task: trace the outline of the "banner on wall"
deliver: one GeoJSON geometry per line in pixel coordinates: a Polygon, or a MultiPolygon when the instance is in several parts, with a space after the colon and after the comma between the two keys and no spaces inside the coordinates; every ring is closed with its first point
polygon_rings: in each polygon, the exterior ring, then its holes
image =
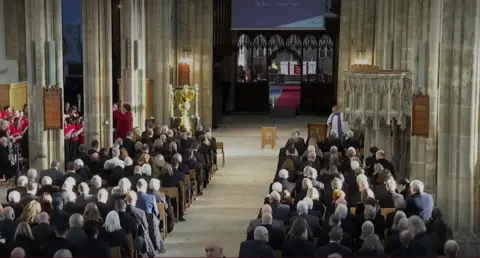
{"type": "Polygon", "coordinates": [[[325,27],[324,16],[325,10],[328,10],[328,3],[324,0],[232,0],[232,30],[282,30],[280,29],[290,30],[306,29],[311,30],[323,30],[325,27]]]}

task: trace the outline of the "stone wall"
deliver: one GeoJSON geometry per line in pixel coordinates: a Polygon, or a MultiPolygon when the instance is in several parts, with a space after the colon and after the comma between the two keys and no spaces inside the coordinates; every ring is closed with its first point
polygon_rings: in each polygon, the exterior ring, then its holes
{"type": "MultiPolygon", "coordinates": [[[[480,16],[480,2],[473,0],[456,1],[450,0],[373,0],[374,19],[374,34],[370,31],[368,26],[357,27],[367,19],[366,10],[373,5],[369,0],[343,0],[341,16],[339,82],[339,104],[342,105],[344,82],[342,72],[355,62],[355,49],[367,49],[366,59],[383,69],[398,69],[411,71],[414,92],[428,94],[430,99],[429,137],[411,137],[411,179],[418,179],[425,182],[426,190],[436,194],[436,204],[442,209],[456,231],[465,236],[478,229],[480,213],[478,208],[479,194],[478,166],[479,102],[480,95],[478,70],[480,39],[480,31],[478,27],[480,16]],[[363,33],[365,40],[358,40],[358,33],[363,33]],[[373,53],[369,50],[373,41],[373,53]]],[[[458,237],[462,241],[470,238],[458,237]]]]}

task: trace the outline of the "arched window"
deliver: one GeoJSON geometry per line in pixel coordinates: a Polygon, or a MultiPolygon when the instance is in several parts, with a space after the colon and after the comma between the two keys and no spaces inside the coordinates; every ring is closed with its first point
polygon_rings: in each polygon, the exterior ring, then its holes
{"type": "Polygon", "coordinates": [[[251,53],[251,43],[250,39],[247,35],[243,34],[239,37],[237,45],[238,49],[237,68],[237,81],[239,82],[243,82],[250,81],[251,79],[250,63],[251,53]]]}
{"type": "Polygon", "coordinates": [[[264,36],[260,34],[255,37],[253,41],[253,47],[252,45],[253,55],[252,59],[253,63],[252,72],[252,77],[254,81],[267,81],[267,41],[264,36]]]}
{"type": "Polygon", "coordinates": [[[312,35],[307,35],[303,42],[303,80],[310,82],[317,82],[317,60],[318,46],[318,42],[316,37],[312,35]]]}
{"type": "Polygon", "coordinates": [[[319,64],[318,62],[319,76],[319,81],[328,83],[333,81],[333,49],[334,46],[332,38],[328,35],[324,35],[319,39],[318,48],[319,49],[318,56],[319,64]]]}

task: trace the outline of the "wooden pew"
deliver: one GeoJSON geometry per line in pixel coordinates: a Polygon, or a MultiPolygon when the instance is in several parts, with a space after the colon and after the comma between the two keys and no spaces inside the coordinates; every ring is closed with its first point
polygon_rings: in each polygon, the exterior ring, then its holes
{"type": "Polygon", "coordinates": [[[134,244],[133,237],[132,233],[128,233],[127,236],[127,238],[131,248],[130,256],[132,257],[136,257],[135,254],[134,244]]]}
{"type": "Polygon", "coordinates": [[[114,258],[119,258],[123,257],[121,255],[121,251],[120,247],[110,247],[111,257],[114,258]]]}
{"type": "Polygon", "coordinates": [[[308,138],[314,137],[318,139],[316,140],[319,142],[325,140],[327,136],[328,126],[327,124],[323,123],[319,124],[313,123],[307,123],[307,128],[308,138]]]}
{"type": "Polygon", "coordinates": [[[192,202],[196,200],[198,193],[199,190],[198,185],[196,174],[196,170],[195,169],[191,169],[189,173],[191,182],[192,182],[193,191],[193,198],[192,202]]]}
{"type": "Polygon", "coordinates": [[[217,142],[216,145],[217,149],[217,153],[215,154],[219,155],[218,154],[222,155],[222,167],[226,166],[225,165],[225,157],[224,146],[223,142],[217,142]]]}
{"type": "Polygon", "coordinates": [[[164,187],[166,188],[161,188],[161,192],[162,192],[166,195],[172,199],[173,198],[175,198],[176,202],[176,212],[177,210],[176,216],[179,216],[180,206],[179,199],[179,195],[177,187],[164,187]]]}
{"type": "Polygon", "coordinates": [[[161,220],[162,226],[161,224],[162,230],[162,234],[164,241],[167,237],[167,221],[165,209],[165,205],[162,203],[157,203],[157,207],[159,211],[160,217],[162,221],[161,220]]]}
{"type": "Polygon", "coordinates": [[[180,181],[179,183],[180,187],[180,190],[182,198],[181,208],[184,213],[186,210],[186,206],[185,189],[185,185],[184,181],[180,181]]]}
{"type": "Polygon", "coordinates": [[[192,202],[192,194],[191,187],[192,189],[191,176],[189,175],[185,175],[184,178],[185,186],[188,186],[187,198],[186,196],[185,200],[186,208],[189,208],[192,202]]]}
{"type": "Polygon", "coordinates": [[[387,214],[395,212],[395,208],[381,208],[381,213],[386,219],[387,214]]]}

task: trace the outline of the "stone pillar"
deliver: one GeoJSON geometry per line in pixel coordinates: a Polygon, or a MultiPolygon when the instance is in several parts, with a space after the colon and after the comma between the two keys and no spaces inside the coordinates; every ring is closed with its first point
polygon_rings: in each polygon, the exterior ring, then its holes
{"type": "Polygon", "coordinates": [[[478,256],[479,250],[479,240],[473,232],[477,227],[475,221],[478,215],[478,162],[479,102],[478,95],[480,84],[478,64],[480,58],[477,49],[480,43],[479,30],[470,24],[476,24],[480,15],[480,2],[473,0],[468,0],[461,2],[450,0],[442,0],[443,11],[441,31],[442,39],[440,55],[439,88],[439,113],[438,168],[438,187],[437,198],[441,208],[447,212],[447,218],[455,231],[455,239],[459,242],[461,251],[468,257],[478,256]]]}
{"type": "Polygon", "coordinates": [[[343,0],[340,17],[340,26],[342,29],[340,30],[339,51],[339,56],[337,94],[337,106],[343,109],[344,101],[344,84],[345,84],[343,72],[349,70],[349,67],[359,58],[365,59],[371,64],[373,64],[374,41],[375,13],[375,0],[343,0]],[[358,53],[357,50],[364,50],[364,53],[358,53]]]}
{"type": "Polygon", "coordinates": [[[4,12],[4,0],[0,0],[0,74],[2,73],[1,69],[3,69],[2,63],[3,65],[5,58],[6,60],[5,47],[5,26],[4,19],[5,21],[4,12]]]}
{"type": "Polygon", "coordinates": [[[111,5],[111,1],[107,0],[83,0],[82,5],[83,51],[84,102],[85,130],[85,142],[88,143],[95,139],[99,140],[101,146],[105,147],[113,145],[112,90],[112,47],[111,24],[112,20],[111,5]]]}
{"type": "Polygon", "coordinates": [[[3,8],[3,29],[5,40],[3,41],[4,45],[4,56],[0,58],[0,83],[12,83],[24,81],[27,81],[26,56],[26,33],[18,33],[26,31],[25,22],[25,1],[3,0],[3,3],[0,4],[0,8],[3,8]]]}
{"type": "MultiPolygon", "coordinates": [[[[121,0],[121,50],[122,76],[121,85],[123,96],[120,96],[122,103],[127,103],[131,105],[134,119],[134,125],[143,129],[145,125],[145,103],[146,97],[145,44],[145,0],[121,0]]],[[[157,1],[161,3],[166,1],[157,1]]]]}
{"type": "Polygon", "coordinates": [[[170,1],[149,0],[145,0],[146,10],[146,65],[146,74],[148,78],[153,80],[152,87],[152,96],[146,96],[152,99],[153,115],[157,124],[169,124],[169,105],[165,106],[163,101],[165,96],[169,96],[170,74],[170,54],[171,50],[169,46],[170,36],[170,27],[172,22],[170,10],[170,1]],[[164,112],[167,106],[167,112],[164,112]]]}
{"type": "MultiPolygon", "coordinates": [[[[180,40],[178,46],[178,61],[185,55],[191,55],[192,60],[191,69],[191,85],[199,84],[199,109],[200,123],[206,128],[211,127],[212,123],[212,93],[213,53],[212,44],[213,46],[213,1],[183,0],[188,8],[180,8],[180,18],[185,25],[186,33],[179,33],[180,40]],[[184,51],[186,48],[192,52],[184,51]]],[[[182,31],[182,26],[180,26],[178,31],[182,31]]]]}
{"type": "Polygon", "coordinates": [[[29,91],[28,96],[29,118],[29,146],[30,167],[40,170],[47,169],[51,161],[56,160],[62,165],[64,161],[64,144],[63,129],[44,130],[45,123],[43,93],[44,88],[52,85],[63,88],[63,61],[62,40],[61,17],[61,0],[44,1],[26,0],[25,5],[26,35],[27,46],[30,53],[27,57],[27,62],[33,68],[28,71],[29,91]]]}

